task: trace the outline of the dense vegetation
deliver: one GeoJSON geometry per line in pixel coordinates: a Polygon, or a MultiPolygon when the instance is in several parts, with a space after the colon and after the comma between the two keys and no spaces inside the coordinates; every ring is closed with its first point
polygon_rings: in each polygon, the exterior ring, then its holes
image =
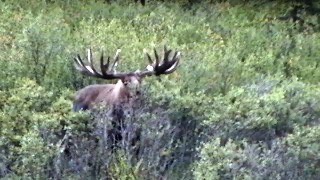
{"type": "Polygon", "coordinates": [[[120,179],[304,179],[317,179],[320,175],[320,73],[319,69],[320,55],[320,17],[317,13],[318,4],[313,3],[311,12],[310,5],[272,1],[242,3],[235,1],[205,1],[200,3],[161,1],[150,1],[144,6],[132,1],[46,1],[32,0],[28,1],[0,1],[0,109],[0,178],[13,179],[50,179],[97,179],[101,178],[120,179]],[[82,76],[73,67],[72,57],[77,53],[84,54],[86,48],[90,47],[96,52],[105,51],[112,55],[118,47],[122,49],[122,61],[119,68],[124,71],[142,68],[147,62],[142,52],[145,47],[150,53],[153,47],[160,50],[165,44],[183,54],[182,62],[176,73],[163,77],[146,79],[143,96],[134,114],[126,119],[130,132],[139,132],[140,139],[133,147],[130,142],[135,138],[135,133],[121,142],[120,148],[112,149],[103,132],[109,127],[106,109],[77,113],[72,112],[72,98],[75,91],[89,84],[104,82],[96,79],[82,76]],[[299,6],[298,14],[293,14],[299,6]]]}

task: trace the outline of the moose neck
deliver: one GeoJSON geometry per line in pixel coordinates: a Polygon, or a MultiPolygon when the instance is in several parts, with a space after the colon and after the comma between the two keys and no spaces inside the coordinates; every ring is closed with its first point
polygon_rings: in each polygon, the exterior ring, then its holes
{"type": "Polygon", "coordinates": [[[121,80],[117,80],[119,81],[116,83],[112,92],[114,98],[122,101],[119,102],[121,102],[126,101],[127,99],[130,95],[130,94],[126,87],[121,80]]]}
{"type": "Polygon", "coordinates": [[[118,80],[114,87],[113,93],[115,93],[115,95],[119,95],[122,94],[123,90],[124,92],[126,88],[125,86],[121,80],[118,80]]]}

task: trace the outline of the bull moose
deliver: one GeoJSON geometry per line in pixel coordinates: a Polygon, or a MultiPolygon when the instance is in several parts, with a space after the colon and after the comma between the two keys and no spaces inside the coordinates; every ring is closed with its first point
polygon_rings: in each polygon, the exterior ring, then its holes
{"type": "MultiPolygon", "coordinates": [[[[132,105],[136,103],[135,99],[139,97],[141,89],[141,82],[145,77],[154,75],[158,76],[172,73],[177,69],[181,55],[182,54],[178,51],[173,52],[165,46],[164,49],[164,54],[161,60],[157,52],[154,48],[154,53],[155,59],[153,60],[150,54],[145,52],[150,63],[144,71],[137,71],[124,73],[115,71],[120,58],[120,49],[117,50],[113,59],[113,63],[111,67],[109,67],[111,59],[109,55],[105,64],[103,52],[101,55],[100,60],[100,69],[99,71],[94,67],[92,51],[88,48],[87,57],[88,66],[78,54],[74,59],[76,69],[80,71],[83,74],[108,80],[118,80],[116,84],[98,84],[90,85],[81,89],[76,93],[73,107],[74,111],[77,111],[91,109],[96,105],[109,106],[111,108],[112,128],[105,131],[107,136],[103,139],[111,139],[113,142],[111,146],[114,147],[119,141],[128,136],[126,134],[134,134],[128,140],[132,146],[135,146],[136,142],[140,140],[141,129],[139,127],[134,130],[128,126],[128,122],[124,124],[124,115],[132,109],[132,105]]],[[[140,150],[137,147],[136,153],[140,150]]]]}
{"type": "Polygon", "coordinates": [[[156,50],[154,49],[155,60],[152,60],[150,54],[146,53],[148,59],[150,64],[146,68],[146,70],[142,71],[128,72],[126,73],[116,72],[116,68],[118,64],[120,57],[120,50],[118,49],[113,59],[114,60],[113,65],[109,69],[110,60],[110,56],[108,56],[106,64],[104,61],[104,56],[102,52],[100,59],[100,71],[96,70],[93,63],[93,57],[91,49],[88,49],[87,56],[88,65],[85,64],[79,54],[74,58],[75,64],[76,69],[80,71],[81,73],[86,75],[104,79],[111,80],[118,79],[117,84],[96,84],[87,86],[80,90],[76,93],[73,107],[74,111],[84,110],[91,109],[94,105],[99,104],[115,106],[123,104],[130,103],[131,98],[139,95],[141,82],[144,77],[151,76],[153,75],[158,76],[172,73],[177,69],[181,55],[179,51],[174,52],[172,58],[170,55],[173,50],[168,50],[165,45],[163,58],[161,61],[156,50]]]}

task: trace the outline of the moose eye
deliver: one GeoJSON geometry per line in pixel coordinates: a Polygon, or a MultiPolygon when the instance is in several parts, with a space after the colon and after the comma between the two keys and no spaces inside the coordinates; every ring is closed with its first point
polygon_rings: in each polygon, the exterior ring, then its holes
{"type": "Polygon", "coordinates": [[[128,85],[128,81],[123,82],[124,85],[127,86],[128,85]]]}

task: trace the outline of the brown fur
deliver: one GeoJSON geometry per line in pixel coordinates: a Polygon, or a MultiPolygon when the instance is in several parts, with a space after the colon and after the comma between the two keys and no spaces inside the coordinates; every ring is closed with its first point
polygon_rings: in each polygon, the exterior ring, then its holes
{"type": "Polygon", "coordinates": [[[132,85],[131,81],[137,80],[138,84],[137,85],[139,87],[140,82],[137,78],[133,77],[127,77],[127,79],[121,80],[117,80],[119,81],[115,84],[100,84],[90,85],[78,91],[75,96],[74,106],[74,110],[77,111],[82,109],[83,110],[90,109],[95,105],[101,104],[104,105],[119,105],[123,103],[128,103],[130,98],[136,94],[137,93],[137,89],[138,87],[135,87],[136,89],[131,89],[126,85],[132,85]]]}

